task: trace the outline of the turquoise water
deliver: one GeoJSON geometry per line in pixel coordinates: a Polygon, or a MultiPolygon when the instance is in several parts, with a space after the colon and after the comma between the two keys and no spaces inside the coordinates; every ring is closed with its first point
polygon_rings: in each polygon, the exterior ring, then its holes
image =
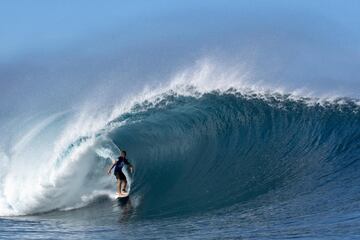
{"type": "MultiPolygon", "coordinates": [[[[8,198],[7,216],[0,218],[1,238],[44,239],[69,239],[88,238],[95,239],[214,238],[236,238],[277,239],[292,238],[351,239],[359,237],[360,162],[360,119],[359,108],[355,101],[350,99],[341,99],[331,102],[309,103],[311,99],[291,99],[286,95],[251,96],[230,90],[225,92],[209,92],[201,95],[189,96],[175,94],[171,91],[152,102],[146,101],[135,104],[130,110],[119,115],[107,123],[93,134],[83,135],[73,139],[56,159],[54,167],[58,170],[69,166],[64,164],[71,159],[84,173],[73,173],[68,168],[66,177],[59,174],[55,186],[42,183],[43,189],[26,199],[19,196],[16,201],[8,198]],[[113,176],[109,177],[105,174],[112,155],[116,156],[120,149],[126,149],[130,160],[134,165],[136,170],[132,178],[131,194],[129,198],[121,201],[116,200],[113,195],[115,188],[113,176]],[[85,146],[84,152],[80,156],[75,152],[85,146]],[[51,194],[62,193],[53,198],[51,194]]],[[[59,127],[68,117],[65,113],[49,124],[46,128],[59,127]]]]}

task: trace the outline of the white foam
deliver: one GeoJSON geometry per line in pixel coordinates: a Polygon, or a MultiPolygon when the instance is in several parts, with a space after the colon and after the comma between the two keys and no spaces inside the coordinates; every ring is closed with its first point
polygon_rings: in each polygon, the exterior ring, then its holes
{"type": "MultiPolygon", "coordinates": [[[[289,100],[298,101],[302,101],[310,106],[316,104],[320,105],[333,104],[347,104],[342,96],[336,92],[319,94],[309,89],[305,88],[291,89],[280,86],[272,85],[259,80],[255,80],[255,74],[247,70],[245,64],[238,64],[234,66],[225,66],[211,59],[204,58],[196,63],[194,67],[184,69],[175,74],[169,81],[153,86],[145,86],[141,92],[130,97],[124,102],[115,107],[110,115],[110,119],[116,118],[122,113],[130,111],[134,105],[146,102],[150,105],[154,105],[164,100],[167,95],[178,95],[185,96],[200,97],[204,94],[212,92],[216,92],[220,94],[229,93],[237,93],[249,98],[257,98],[265,100],[272,98],[278,99],[279,101],[285,98],[289,100]]],[[[353,103],[360,105],[360,100],[352,99],[353,103]]]]}
{"type": "Polygon", "coordinates": [[[105,196],[111,199],[113,198],[114,192],[109,190],[95,190],[90,193],[82,195],[81,194],[80,201],[74,205],[69,207],[65,207],[59,210],[65,211],[69,211],[81,208],[86,206],[93,202],[98,198],[102,196],[105,196]]]}
{"type": "MultiPolygon", "coordinates": [[[[77,204],[82,195],[90,190],[85,187],[87,174],[93,170],[91,168],[94,164],[95,155],[88,152],[96,142],[94,135],[99,129],[101,125],[98,121],[88,117],[83,121],[82,115],[75,123],[71,120],[65,129],[55,142],[52,153],[47,156],[41,156],[30,149],[35,147],[28,144],[56,118],[56,116],[52,116],[35,125],[35,128],[29,132],[12,148],[14,153],[12,157],[10,166],[3,166],[0,171],[2,175],[1,184],[0,215],[20,215],[38,212],[43,212],[68,206],[77,204]],[[77,141],[78,137],[87,137],[81,141],[77,141]],[[69,148],[72,144],[73,148],[69,148]]],[[[109,177],[106,181],[99,181],[98,187],[103,188],[111,182],[109,177]]],[[[2,156],[1,165],[10,161],[4,161],[2,156]]]]}

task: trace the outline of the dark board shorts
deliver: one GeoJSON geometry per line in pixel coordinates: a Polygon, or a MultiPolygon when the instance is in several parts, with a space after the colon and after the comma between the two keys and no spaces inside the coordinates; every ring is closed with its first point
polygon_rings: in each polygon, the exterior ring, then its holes
{"type": "Polygon", "coordinates": [[[117,180],[125,180],[126,182],[126,177],[122,171],[118,171],[120,172],[115,172],[114,175],[115,175],[117,180]]]}

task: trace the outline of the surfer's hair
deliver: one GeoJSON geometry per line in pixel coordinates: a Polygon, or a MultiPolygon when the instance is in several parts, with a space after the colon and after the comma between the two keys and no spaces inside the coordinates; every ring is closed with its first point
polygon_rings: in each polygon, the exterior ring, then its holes
{"type": "Polygon", "coordinates": [[[123,153],[126,158],[126,152],[127,151],[123,150],[120,152],[123,153]]]}

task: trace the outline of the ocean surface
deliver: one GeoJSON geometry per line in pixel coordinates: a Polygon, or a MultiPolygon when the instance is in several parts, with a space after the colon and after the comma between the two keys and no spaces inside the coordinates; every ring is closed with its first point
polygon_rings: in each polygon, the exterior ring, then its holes
{"type": "Polygon", "coordinates": [[[353,239],[360,238],[360,114],[359,100],[348,98],[315,98],[271,91],[256,91],[252,89],[224,88],[200,89],[196,84],[175,84],[142,93],[115,107],[110,111],[78,111],[74,110],[52,113],[40,113],[29,118],[16,119],[2,126],[10,131],[21,129],[15,145],[1,150],[0,187],[0,239],[167,239],[171,238],[188,239],[353,239]],[[129,161],[136,167],[133,175],[126,174],[131,182],[131,193],[128,199],[116,200],[115,195],[115,178],[106,174],[108,168],[121,150],[127,150],[129,161]]]}

